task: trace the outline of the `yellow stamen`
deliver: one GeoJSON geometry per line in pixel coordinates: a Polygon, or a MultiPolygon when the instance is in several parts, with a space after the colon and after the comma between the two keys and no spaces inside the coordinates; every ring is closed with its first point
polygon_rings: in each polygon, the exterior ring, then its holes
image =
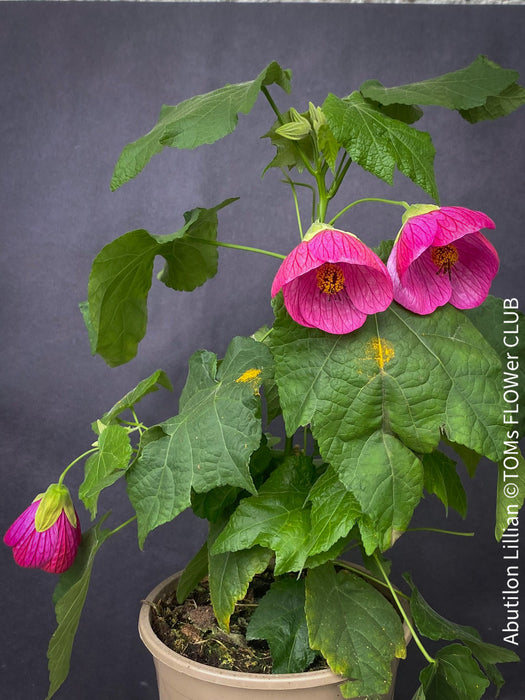
{"type": "Polygon", "coordinates": [[[449,280],[451,277],[451,271],[455,264],[458,260],[459,256],[457,249],[454,245],[449,244],[445,246],[435,247],[431,247],[431,259],[438,269],[436,274],[448,274],[449,280]]]}
{"type": "Polygon", "coordinates": [[[331,263],[325,263],[320,267],[318,268],[316,276],[317,280],[317,285],[322,293],[333,295],[341,291],[344,287],[345,277],[342,269],[339,265],[331,263]]]}

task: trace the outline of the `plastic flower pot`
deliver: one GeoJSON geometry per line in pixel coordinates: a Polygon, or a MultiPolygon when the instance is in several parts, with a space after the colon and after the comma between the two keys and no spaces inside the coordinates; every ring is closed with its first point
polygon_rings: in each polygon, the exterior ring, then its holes
{"type": "MultiPolygon", "coordinates": [[[[328,669],[294,674],[262,674],[238,672],[220,669],[196,662],[169,649],[157,636],[151,627],[151,605],[175,590],[181,571],[166,579],[151,591],[141,606],[138,626],[141,639],[154,658],[160,700],[337,700],[343,698],[338,686],[345,680],[328,669]]],[[[395,681],[399,660],[395,659],[392,664],[392,684],[388,694],[381,696],[382,700],[393,700],[395,681]]],[[[407,645],[411,636],[408,628],[405,623],[404,629],[407,645]]],[[[355,700],[366,700],[362,697],[355,700]]]]}

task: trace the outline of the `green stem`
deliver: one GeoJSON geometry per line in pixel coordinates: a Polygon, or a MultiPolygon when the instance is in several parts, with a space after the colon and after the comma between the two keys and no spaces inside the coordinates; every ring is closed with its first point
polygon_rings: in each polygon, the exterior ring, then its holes
{"type": "Polygon", "coordinates": [[[390,200],[382,198],[376,198],[373,197],[369,198],[363,198],[355,201],[345,207],[334,217],[330,220],[329,224],[333,225],[336,220],[347,211],[354,206],[361,203],[366,202],[378,202],[400,206],[402,206],[406,209],[408,209],[409,205],[407,202],[403,201],[390,200]]]}
{"type": "MultiPolygon", "coordinates": [[[[345,562],[341,560],[332,560],[333,565],[339,566],[357,574],[385,588],[389,588],[388,584],[382,581],[366,571],[361,568],[352,565],[345,562]]],[[[396,589],[397,594],[406,599],[409,600],[410,597],[400,590],[396,589]]]]}
{"type": "Polygon", "coordinates": [[[114,529],[109,533],[110,535],[111,536],[115,534],[125,527],[129,524],[137,519],[136,515],[130,518],[126,521],[114,529]]]}
{"type": "Polygon", "coordinates": [[[302,222],[301,221],[300,212],[297,195],[295,187],[295,183],[288,177],[286,177],[285,181],[291,188],[293,196],[298,226],[301,240],[303,240],[304,235],[303,234],[302,222]]]}
{"type": "Polygon", "coordinates": [[[262,249],[246,246],[236,244],[228,243],[206,239],[198,238],[186,235],[185,240],[194,240],[200,243],[208,244],[217,247],[221,247],[252,252],[274,257],[281,259],[285,259],[285,255],[262,249]]]}
{"type": "Polygon", "coordinates": [[[342,159],[331,186],[329,187],[328,195],[330,199],[334,197],[337,193],[341,185],[352,162],[351,158],[347,160],[345,159],[346,153],[342,159]]]}
{"type": "Polygon", "coordinates": [[[62,485],[64,479],[67,473],[74,465],[87,456],[97,451],[98,451],[98,447],[94,447],[79,456],[68,465],[62,473],[59,478],[58,485],[62,485]]]}
{"type": "Polygon", "coordinates": [[[425,658],[430,663],[435,663],[435,659],[430,656],[423,645],[416,632],[404,608],[400,602],[398,596],[387,575],[378,556],[374,553],[374,558],[378,567],[380,570],[394,600],[403,618],[409,629],[416,644],[425,658]]]}
{"type": "Polygon", "coordinates": [[[405,532],[415,532],[422,531],[435,532],[443,534],[470,537],[476,534],[473,532],[461,532],[445,530],[437,528],[425,527],[421,527],[417,528],[408,528],[405,532]]]}

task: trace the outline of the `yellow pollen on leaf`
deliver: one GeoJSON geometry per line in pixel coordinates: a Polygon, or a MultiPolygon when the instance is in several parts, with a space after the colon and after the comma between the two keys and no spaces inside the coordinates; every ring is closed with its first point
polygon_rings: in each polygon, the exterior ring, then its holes
{"type": "Polygon", "coordinates": [[[394,359],[395,353],[393,346],[383,338],[375,337],[368,342],[366,349],[366,355],[367,359],[373,359],[379,367],[381,369],[383,369],[384,365],[394,359]]]}
{"type": "Polygon", "coordinates": [[[333,295],[341,291],[344,287],[345,277],[342,269],[339,265],[331,263],[325,263],[317,269],[316,278],[318,287],[322,293],[333,295]]]}
{"type": "Polygon", "coordinates": [[[452,268],[458,260],[459,256],[457,249],[454,245],[449,244],[445,246],[432,247],[431,252],[431,260],[438,269],[436,274],[448,274],[450,279],[452,268]]]}
{"type": "Polygon", "coordinates": [[[261,382],[261,370],[256,368],[250,368],[244,372],[241,376],[236,379],[236,383],[247,383],[252,385],[254,394],[258,395],[259,393],[258,388],[261,382]]]}

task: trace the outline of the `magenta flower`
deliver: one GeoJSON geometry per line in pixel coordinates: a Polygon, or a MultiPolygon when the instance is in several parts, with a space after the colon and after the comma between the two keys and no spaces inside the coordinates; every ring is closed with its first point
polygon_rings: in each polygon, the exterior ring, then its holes
{"type": "Polygon", "coordinates": [[[494,222],[482,212],[473,211],[460,207],[438,207],[422,205],[414,205],[405,214],[403,226],[391,252],[387,265],[394,287],[394,299],[409,310],[422,315],[432,313],[436,308],[449,302],[458,309],[469,309],[480,305],[486,298],[499,266],[498,254],[492,245],[480,232],[480,228],[495,228],[494,222]]]}
{"type": "Polygon", "coordinates": [[[391,303],[393,296],[392,283],[385,265],[368,247],[352,234],[330,228],[326,225],[316,225],[317,232],[313,231],[286,257],[278,271],[273,283],[271,293],[273,297],[282,289],[285,306],[291,317],[302,326],[317,328],[335,334],[346,334],[362,326],[368,315],[385,310],[391,303]]]}
{"type": "Polygon", "coordinates": [[[23,567],[39,568],[52,573],[61,573],[70,567],[74,560],[80,543],[81,535],[80,523],[67,488],[59,484],[52,484],[44,494],[39,494],[31,504],[11,525],[4,537],[4,543],[13,548],[13,555],[17,564],[23,567]]]}

